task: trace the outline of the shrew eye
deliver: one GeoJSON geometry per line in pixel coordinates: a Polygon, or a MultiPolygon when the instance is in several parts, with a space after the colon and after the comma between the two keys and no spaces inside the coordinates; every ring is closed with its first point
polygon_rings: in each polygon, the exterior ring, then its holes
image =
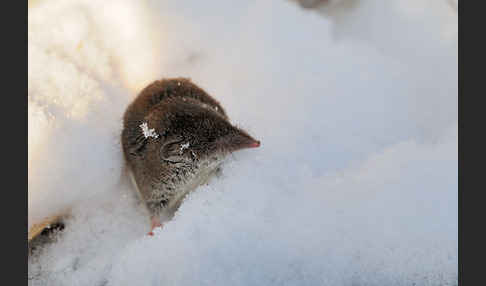
{"type": "Polygon", "coordinates": [[[189,149],[191,143],[186,142],[182,139],[171,140],[166,142],[160,149],[160,157],[161,159],[170,163],[189,163],[193,161],[192,155],[192,150],[189,149]]]}

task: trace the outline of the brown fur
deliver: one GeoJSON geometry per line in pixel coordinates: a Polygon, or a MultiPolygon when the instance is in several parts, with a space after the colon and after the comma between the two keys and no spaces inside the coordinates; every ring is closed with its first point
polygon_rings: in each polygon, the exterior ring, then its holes
{"type": "Polygon", "coordinates": [[[212,172],[221,160],[229,153],[243,148],[256,147],[260,144],[243,131],[231,125],[224,110],[218,102],[189,80],[182,78],[157,80],[145,88],[128,107],[124,115],[124,124],[121,138],[124,154],[128,167],[133,174],[137,186],[152,216],[157,216],[171,208],[171,212],[180,205],[182,188],[195,187],[201,174],[207,175],[212,172]],[[159,138],[145,137],[140,126],[144,122],[158,134],[159,138]]]}

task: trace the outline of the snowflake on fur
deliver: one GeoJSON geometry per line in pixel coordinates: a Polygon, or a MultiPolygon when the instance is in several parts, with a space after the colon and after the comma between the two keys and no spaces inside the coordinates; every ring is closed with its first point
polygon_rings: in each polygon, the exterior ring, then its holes
{"type": "Polygon", "coordinates": [[[145,122],[138,126],[142,129],[144,137],[146,138],[151,137],[158,138],[159,135],[155,132],[155,129],[149,129],[147,123],[148,122],[145,122]]]}
{"type": "Polygon", "coordinates": [[[179,153],[182,154],[185,149],[189,148],[190,144],[188,141],[187,143],[183,144],[181,144],[181,145],[179,153]]]}

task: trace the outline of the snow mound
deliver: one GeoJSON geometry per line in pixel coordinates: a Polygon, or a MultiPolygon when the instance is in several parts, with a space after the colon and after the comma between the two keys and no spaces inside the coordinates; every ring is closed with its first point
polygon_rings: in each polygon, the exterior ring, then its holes
{"type": "Polygon", "coordinates": [[[334,30],[339,23],[285,0],[246,2],[208,1],[48,1],[41,1],[29,9],[29,226],[45,217],[69,208],[71,215],[54,242],[40,247],[29,259],[29,285],[457,285],[457,139],[457,38],[442,1],[427,1],[424,12],[417,13],[417,1],[395,0],[381,8],[372,0],[361,0],[364,10],[357,9],[358,20],[373,15],[367,40],[350,33],[336,41],[334,30]],[[224,163],[222,174],[188,196],[173,219],[149,238],[149,218],[123,171],[123,162],[119,138],[124,110],[139,89],[152,80],[176,76],[189,77],[221,102],[232,120],[262,142],[261,148],[237,152],[224,163]],[[402,35],[390,38],[391,26],[402,35]],[[451,37],[444,37],[444,30],[451,31],[451,37]]]}

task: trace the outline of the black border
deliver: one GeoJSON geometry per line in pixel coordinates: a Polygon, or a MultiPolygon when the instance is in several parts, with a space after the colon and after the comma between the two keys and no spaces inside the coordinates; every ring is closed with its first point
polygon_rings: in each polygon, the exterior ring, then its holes
{"type": "Polygon", "coordinates": [[[462,233],[464,216],[462,215],[464,199],[463,201],[464,189],[463,170],[462,166],[463,162],[463,153],[461,149],[462,143],[463,141],[461,137],[463,129],[463,116],[464,114],[462,97],[463,83],[462,65],[461,44],[463,36],[463,25],[461,24],[463,17],[461,17],[463,9],[463,1],[458,6],[458,281],[459,285],[464,285],[464,277],[463,249],[463,237],[462,233]]]}
{"type": "Polygon", "coordinates": [[[2,239],[4,263],[2,274],[2,284],[9,285],[25,285],[28,273],[27,265],[27,232],[28,224],[27,220],[28,212],[28,158],[27,151],[28,133],[27,121],[28,111],[27,96],[28,92],[27,67],[28,54],[27,39],[27,25],[28,1],[12,1],[4,4],[2,10],[4,14],[0,21],[2,40],[2,85],[7,88],[2,94],[2,110],[0,119],[3,123],[2,128],[2,148],[3,152],[2,177],[7,183],[2,186],[3,199],[1,203],[2,228],[3,232],[2,239]]]}
{"type": "Polygon", "coordinates": [[[485,127],[485,122],[481,115],[485,113],[484,106],[480,101],[484,96],[484,73],[483,69],[485,65],[484,22],[484,10],[480,6],[485,1],[469,1],[461,0],[458,7],[458,25],[459,30],[458,37],[458,118],[459,132],[458,153],[458,180],[459,184],[458,197],[458,243],[459,259],[458,263],[459,277],[459,285],[484,285],[484,274],[483,250],[481,246],[486,241],[486,237],[483,233],[485,216],[483,212],[485,201],[478,197],[486,190],[484,182],[479,180],[485,174],[479,174],[484,172],[484,163],[482,151],[486,145],[483,138],[485,127]],[[470,41],[466,44],[464,40],[465,34],[469,34],[470,41]],[[465,76],[465,68],[468,64],[471,71],[465,76]],[[466,2],[469,8],[463,9],[466,2]],[[474,64],[474,71],[471,70],[474,64]],[[475,8],[472,4],[477,4],[475,8]],[[477,100],[476,104],[472,103],[477,100]]]}

